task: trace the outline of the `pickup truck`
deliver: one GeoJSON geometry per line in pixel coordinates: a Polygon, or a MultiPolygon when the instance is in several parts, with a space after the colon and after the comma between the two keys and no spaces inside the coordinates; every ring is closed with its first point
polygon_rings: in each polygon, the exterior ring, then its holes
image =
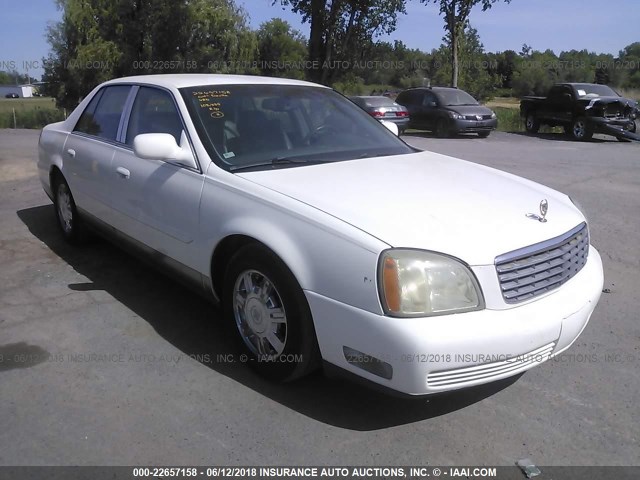
{"type": "Polygon", "coordinates": [[[612,135],[622,141],[626,139],[640,140],[640,136],[636,135],[636,119],[640,114],[637,101],[622,97],[612,89],[605,85],[582,83],[561,83],[553,86],[546,97],[538,97],[528,96],[521,98],[520,111],[521,115],[524,119],[527,132],[537,133],[541,125],[556,126],[562,126],[567,134],[576,140],[583,141],[588,140],[596,133],[602,133],[612,135]]]}

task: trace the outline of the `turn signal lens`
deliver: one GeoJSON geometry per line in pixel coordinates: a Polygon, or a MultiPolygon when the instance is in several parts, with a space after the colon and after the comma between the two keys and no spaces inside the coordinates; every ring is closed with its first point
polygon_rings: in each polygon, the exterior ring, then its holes
{"type": "Polygon", "coordinates": [[[400,312],[401,303],[400,298],[401,294],[400,289],[398,269],[397,264],[395,259],[388,257],[384,259],[383,270],[383,286],[384,298],[386,302],[387,309],[392,312],[396,313],[400,312]]]}

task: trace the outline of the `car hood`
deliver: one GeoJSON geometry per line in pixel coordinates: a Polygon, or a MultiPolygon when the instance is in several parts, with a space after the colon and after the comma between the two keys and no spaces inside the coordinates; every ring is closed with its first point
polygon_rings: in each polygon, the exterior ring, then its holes
{"type": "Polygon", "coordinates": [[[530,181],[487,167],[431,152],[421,152],[407,155],[364,159],[275,170],[238,173],[241,177],[310,205],[366,232],[393,247],[419,248],[445,253],[459,258],[471,265],[492,265],[496,256],[561,235],[585,220],[566,195],[530,181]],[[547,223],[526,217],[529,213],[540,214],[540,204],[545,198],[548,202],[547,223]]]}
{"type": "Polygon", "coordinates": [[[462,106],[445,106],[444,108],[448,110],[452,111],[461,115],[490,115],[493,113],[492,110],[485,106],[479,105],[468,105],[462,106]]]}
{"type": "Polygon", "coordinates": [[[637,109],[638,105],[636,101],[626,98],[622,97],[618,97],[608,96],[610,97],[605,97],[585,98],[579,99],[579,103],[583,105],[586,108],[590,108],[599,105],[603,105],[607,106],[616,105],[623,109],[627,109],[630,114],[632,110],[637,109]]]}

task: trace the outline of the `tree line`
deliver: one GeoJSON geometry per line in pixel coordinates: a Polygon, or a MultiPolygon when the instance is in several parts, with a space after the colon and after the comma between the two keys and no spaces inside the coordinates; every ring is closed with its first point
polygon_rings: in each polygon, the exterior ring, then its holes
{"type": "Polygon", "coordinates": [[[72,108],[96,85],[111,78],[152,73],[190,73],[201,72],[257,74],[305,79],[333,86],[347,93],[365,93],[369,85],[377,85],[381,88],[398,89],[430,83],[434,85],[458,85],[481,99],[496,95],[542,94],[556,81],[594,81],[624,88],[640,88],[640,42],[625,47],[618,56],[582,51],[561,52],[558,56],[551,50],[540,52],[525,44],[520,51],[486,52],[477,32],[469,22],[469,14],[474,7],[488,10],[500,0],[418,0],[425,4],[439,4],[444,23],[444,37],[440,46],[429,51],[408,48],[403,42],[383,42],[378,38],[395,30],[398,16],[404,13],[407,0],[272,0],[274,6],[292,9],[309,27],[309,38],[280,19],[274,18],[253,31],[247,23],[247,12],[232,0],[184,0],[178,3],[167,0],[56,0],[62,14],[62,21],[49,27],[47,35],[52,50],[44,63],[44,93],[54,97],[60,107],[72,108]]]}

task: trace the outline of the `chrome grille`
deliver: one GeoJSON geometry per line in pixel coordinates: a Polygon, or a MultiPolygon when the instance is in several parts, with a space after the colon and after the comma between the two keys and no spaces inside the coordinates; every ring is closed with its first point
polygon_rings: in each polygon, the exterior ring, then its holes
{"type": "Polygon", "coordinates": [[[490,114],[486,115],[466,115],[464,118],[467,120],[473,120],[477,121],[482,120],[488,120],[492,118],[492,115],[490,114]],[[478,116],[480,117],[482,118],[478,118],[478,116]]]}
{"type": "Polygon", "coordinates": [[[589,241],[587,224],[582,224],[563,235],[550,240],[496,257],[495,263],[502,294],[506,303],[512,304],[521,302],[536,297],[559,287],[578,273],[585,265],[588,257],[589,241]]]}

